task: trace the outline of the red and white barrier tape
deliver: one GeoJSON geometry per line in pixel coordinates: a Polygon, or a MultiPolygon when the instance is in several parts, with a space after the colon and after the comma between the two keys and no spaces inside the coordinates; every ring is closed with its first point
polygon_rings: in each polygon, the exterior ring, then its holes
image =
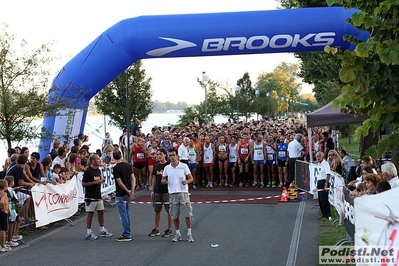
{"type": "MultiPolygon", "coordinates": [[[[275,198],[280,198],[281,196],[282,195],[279,195],[275,196],[267,196],[261,197],[247,198],[224,200],[205,201],[191,202],[191,204],[212,204],[229,203],[242,202],[260,200],[275,198]]],[[[178,204],[180,203],[166,202],[162,202],[142,201],[135,201],[133,200],[129,202],[125,201],[122,201],[122,203],[139,204],[143,205],[150,204],[150,205],[157,204],[178,204]]],[[[85,198],[85,200],[91,200],[96,201],[99,199],[95,199],[85,198]]],[[[182,202],[179,204],[186,204],[186,202],[182,202]]]]}

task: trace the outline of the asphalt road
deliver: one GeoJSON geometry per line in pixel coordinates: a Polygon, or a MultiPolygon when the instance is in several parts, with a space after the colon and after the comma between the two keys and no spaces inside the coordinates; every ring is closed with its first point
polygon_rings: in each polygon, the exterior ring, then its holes
{"type": "MultiPolygon", "coordinates": [[[[70,226],[64,221],[59,222],[46,231],[37,231],[24,237],[25,244],[21,244],[10,252],[0,254],[0,265],[164,265],[302,265],[316,265],[318,258],[317,239],[319,232],[319,223],[317,210],[312,208],[316,201],[310,200],[306,201],[272,204],[235,204],[231,203],[209,204],[193,204],[194,219],[193,224],[193,231],[194,243],[187,243],[186,238],[187,230],[183,219],[181,219],[181,228],[183,241],[176,243],[172,242],[171,238],[153,237],[148,236],[153,227],[154,219],[154,212],[151,205],[131,205],[131,210],[133,241],[129,242],[117,242],[116,239],[122,232],[116,207],[106,205],[105,222],[106,228],[115,235],[110,238],[103,238],[93,241],[85,240],[86,227],[84,214],[74,219],[74,225],[70,226]],[[217,243],[216,248],[210,246],[217,243]]],[[[251,193],[255,196],[277,196],[282,192],[277,191],[226,192],[226,198],[230,195],[251,193]]],[[[201,190],[192,191],[193,195],[200,194],[225,193],[221,191],[201,190]]],[[[98,234],[98,225],[95,214],[93,222],[93,231],[98,234]]],[[[160,230],[166,230],[165,212],[164,212],[160,230]]],[[[150,193],[147,191],[138,191],[136,197],[150,193]]]]}

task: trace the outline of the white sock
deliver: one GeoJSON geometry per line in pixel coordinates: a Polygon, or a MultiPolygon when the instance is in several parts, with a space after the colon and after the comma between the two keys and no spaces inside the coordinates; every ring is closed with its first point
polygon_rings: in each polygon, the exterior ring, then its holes
{"type": "Polygon", "coordinates": [[[188,228],[188,233],[186,234],[191,235],[192,233],[191,232],[191,228],[188,228]]]}
{"type": "Polygon", "coordinates": [[[92,230],[91,229],[87,229],[87,234],[93,233],[92,232],[92,230]]]}
{"type": "Polygon", "coordinates": [[[100,227],[100,231],[103,232],[105,231],[105,228],[104,227],[100,227]]]}
{"type": "Polygon", "coordinates": [[[180,234],[180,230],[176,230],[176,235],[179,235],[180,234]]]}

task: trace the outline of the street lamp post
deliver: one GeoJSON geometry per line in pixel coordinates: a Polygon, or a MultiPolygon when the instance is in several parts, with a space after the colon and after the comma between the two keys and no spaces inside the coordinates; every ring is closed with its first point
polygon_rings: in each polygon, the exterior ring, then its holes
{"type": "Polygon", "coordinates": [[[275,99],[276,99],[277,105],[277,111],[275,115],[276,115],[276,118],[278,118],[278,114],[279,110],[278,112],[279,105],[279,101],[278,103],[279,96],[277,95],[275,99]]]}
{"type": "Polygon", "coordinates": [[[266,95],[268,99],[268,119],[270,119],[270,94],[268,91],[266,95]]]}
{"type": "Polygon", "coordinates": [[[288,120],[289,113],[288,115],[289,111],[289,100],[290,99],[286,98],[287,106],[287,113],[286,116],[288,120]]]}
{"type": "Polygon", "coordinates": [[[259,89],[258,91],[257,89],[255,92],[256,97],[257,111],[256,110],[257,114],[257,121],[259,121],[258,114],[258,97],[260,93],[259,89]]]}
{"type": "Polygon", "coordinates": [[[205,103],[204,101],[205,109],[205,123],[209,122],[208,121],[207,106],[207,86],[209,79],[209,77],[205,72],[202,77],[202,81],[205,87],[205,103]]]}
{"type": "Polygon", "coordinates": [[[236,119],[238,122],[239,118],[239,101],[238,96],[241,89],[241,88],[238,84],[235,89],[236,90],[237,106],[237,111],[236,109],[237,115],[237,119],[236,119]]]}

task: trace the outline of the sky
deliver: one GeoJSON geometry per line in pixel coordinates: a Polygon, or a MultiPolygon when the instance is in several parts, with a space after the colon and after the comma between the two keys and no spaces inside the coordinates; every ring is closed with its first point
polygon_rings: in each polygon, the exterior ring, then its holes
{"type": "MultiPolygon", "coordinates": [[[[206,0],[199,1],[175,0],[164,1],[160,0],[115,0],[111,1],[99,0],[69,0],[64,2],[51,0],[15,0],[2,2],[0,12],[1,28],[4,22],[9,26],[8,32],[16,33],[18,37],[26,40],[32,49],[38,48],[42,44],[55,41],[50,56],[61,58],[50,65],[53,74],[53,78],[64,65],[103,32],[121,20],[146,15],[186,14],[265,10],[275,10],[279,4],[273,0],[248,0],[244,1],[206,0]]],[[[226,85],[230,88],[235,88],[237,80],[241,78],[244,73],[248,72],[254,85],[260,73],[273,71],[282,62],[299,63],[293,54],[280,53],[278,54],[269,54],[180,58],[148,59],[143,60],[143,66],[146,71],[147,76],[152,78],[151,86],[153,93],[152,100],[175,103],[182,101],[192,104],[197,104],[204,100],[204,89],[197,83],[197,78],[201,79],[204,71],[209,75],[210,80],[226,85]]],[[[311,93],[311,88],[304,83],[302,93],[311,93]]]]}

